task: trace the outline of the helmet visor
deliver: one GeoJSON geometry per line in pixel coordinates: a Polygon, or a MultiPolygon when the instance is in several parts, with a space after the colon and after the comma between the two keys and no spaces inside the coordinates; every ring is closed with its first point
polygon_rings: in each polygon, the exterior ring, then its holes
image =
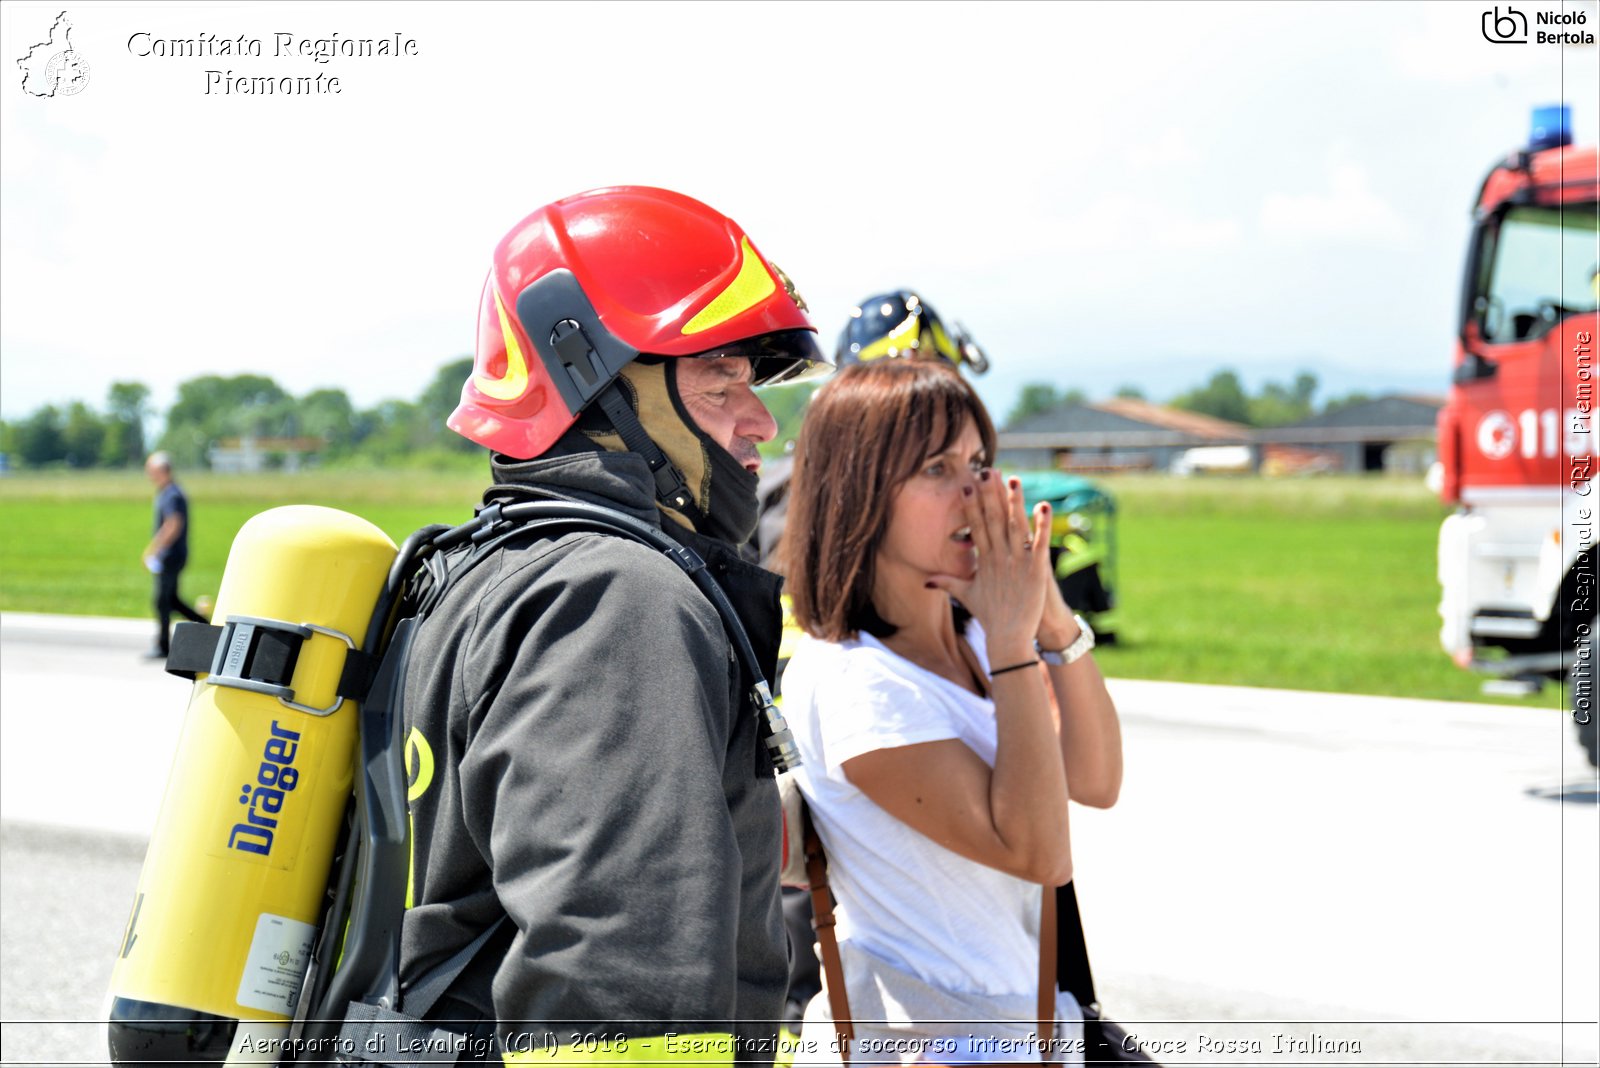
{"type": "Polygon", "coordinates": [[[713,358],[740,357],[750,359],[752,367],[752,386],[765,386],[814,378],[833,370],[833,359],[818,343],[815,332],[807,329],[795,329],[769,333],[697,354],[689,358],[713,358]]]}

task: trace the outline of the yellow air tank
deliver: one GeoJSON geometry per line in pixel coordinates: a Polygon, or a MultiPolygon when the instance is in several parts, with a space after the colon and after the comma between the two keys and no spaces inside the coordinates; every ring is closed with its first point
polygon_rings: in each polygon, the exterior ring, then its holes
{"type": "Polygon", "coordinates": [[[352,792],[358,707],[335,693],[350,650],[361,645],[397,549],[381,530],[357,516],[325,507],[289,506],[262,512],[243,525],[231,548],[212,619],[224,629],[212,671],[197,673],[167,787],[114,968],[109,1039],[113,1063],[274,1063],[288,1052],[284,1047],[305,973],[347,801],[352,792]]]}

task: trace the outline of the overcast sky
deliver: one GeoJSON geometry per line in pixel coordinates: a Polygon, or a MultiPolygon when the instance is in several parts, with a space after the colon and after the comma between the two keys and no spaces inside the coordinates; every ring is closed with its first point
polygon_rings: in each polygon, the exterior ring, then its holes
{"type": "MultiPolygon", "coordinates": [[[[736,218],[797,283],[829,348],[855,302],[883,289],[909,285],[984,343],[996,368],[979,385],[1000,416],[1026,380],[1086,386],[1095,396],[1132,381],[1160,400],[1229,365],[1253,382],[1312,369],[1332,388],[1446,388],[1469,204],[1487,167],[1525,141],[1532,106],[1568,100],[1580,143],[1600,142],[1597,47],[1490,44],[1482,29],[1486,3],[865,4],[93,4],[65,8],[89,80],[79,93],[45,99],[25,94],[16,60],[48,37],[61,5],[5,4],[0,101],[0,414],[12,419],[48,402],[83,399],[100,408],[113,380],[144,381],[164,408],[179,381],[205,373],[266,373],[294,393],[338,385],[360,405],[417,394],[443,361],[471,351],[480,286],[496,239],[539,204],[587,188],[620,182],[662,185],[694,195],[736,218]],[[415,56],[315,60],[274,54],[277,36],[414,39],[415,56]],[[340,93],[298,96],[206,95],[208,68],[249,76],[337,76],[340,93]],[[147,41],[259,38],[262,56],[159,57],[147,41]]],[[[1585,32],[1600,34],[1596,3],[1516,2],[1536,33],[1538,12],[1583,14],[1585,32]]]]}

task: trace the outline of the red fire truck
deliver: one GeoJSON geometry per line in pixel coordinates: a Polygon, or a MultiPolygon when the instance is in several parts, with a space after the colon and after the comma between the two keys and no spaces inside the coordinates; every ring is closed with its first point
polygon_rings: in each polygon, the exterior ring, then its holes
{"type": "Polygon", "coordinates": [[[1597,660],[1596,513],[1600,511],[1600,479],[1593,478],[1600,455],[1600,316],[1596,312],[1600,246],[1600,159],[1594,146],[1572,147],[1568,106],[1536,108],[1530,143],[1489,170],[1474,204],[1451,392],[1438,420],[1441,497],[1460,507],[1441,527],[1438,558],[1443,644],[1459,665],[1526,682],[1567,677],[1569,706],[1591,760],[1596,760],[1594,688],[1597,660]]]}

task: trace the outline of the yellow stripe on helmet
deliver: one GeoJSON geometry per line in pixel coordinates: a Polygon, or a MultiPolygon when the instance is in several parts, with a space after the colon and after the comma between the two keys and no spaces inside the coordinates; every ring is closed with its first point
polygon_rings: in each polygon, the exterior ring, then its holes
{"type": "Polygon", "coordinates": [[[733,281],[681,329],[683,335],[696,334],[720,325],[755,306],[776,291],[777,284],[767,266],[756,253],[746,238],[741,238],[741,268],[733,281]]]}
{"type": "Polygon", "coordinates": [[[913,352],[913,342],[917,340],[920,317],[914,310],[903,321],[882,337],[862,347],[855,355],[858,360],[865,361],[885,356],[898,356],[913,352]]]}
{"type": "Polygon", "coordinates": [[[497,290],[494,295],[506,352],[507,368],[503,377],[496,379],[488,377],[480,372],[474,373],[474,383],[480,392],[496,400],[511,401],[519,399],[526,391],[529,379],[528,364],[517,342],[510,319],[497,290]]]}
{"type": "Polygon", "coordinates": [[[962,361],[962,355],[959,348],[946,332],[938,321],[933,321],[929,332],[936,352],[958,366],[962,361]]]}

